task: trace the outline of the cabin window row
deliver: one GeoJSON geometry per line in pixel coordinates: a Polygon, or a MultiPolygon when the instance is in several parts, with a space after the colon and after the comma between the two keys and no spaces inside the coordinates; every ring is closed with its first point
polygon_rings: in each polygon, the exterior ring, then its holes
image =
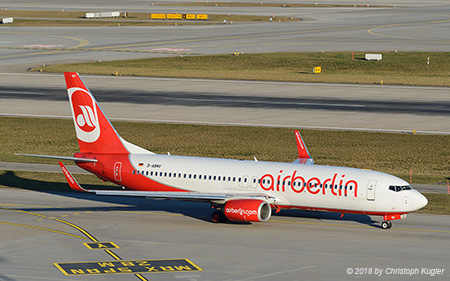
{"type": "MultiPolygon", "coordinates": [[[[137,170],[137,171],[133,170],[132,173],[133,174],[149,176],[162,177],[176,178],[187,179],[210,180],[218,181],[239,182],[244,181],[242,182],[248,182],[248,178],[244,178],[242,181],[242,177],[237,177],[209,175],[193,174],[165,172],[149,171],[141,171],[137,170]]],[[[256,179],[254,179],[254,183],[256,183],[256,179]]]]}
{"type": "MultiPolygon", "coordinates": [[[[180,173],[165,172],[151,171],[138,171],[133,170],[132,174],[151,176],[167,177],[174,178],[192,179],[220,181],[237,182],[241,182],[248,183],[248,179],[246,176],[242,181],[242,177],[238,177],[207,175],[203,175],[180,173]]],[[[326,184],[325,185],[316,183],[314,184],[310,183],[309,187],[329,188],[333,188],[331,184],[330,185],[326,184]]],[[[307,186],[307,182],[296,182],[295,180],[292,184],[294,188],[295,187],[307,186]]],[[[278,186],[282,185],[283,186],[287,184],[289,186],[291,185],[291,181],[285,182],[277,181],[278,186]]],[[[262,181],[262,185],[270,185],[272,181],[264,179],[262,181]]],[[[259,185],[261,183],[261,179],[253,178],[253,183],[256,184],[256,181],[259,185]]],[[[334,188],[335,189],[342,189],[343,187],[342,185],[334,185],[334,188]]],[[[348,190],[352,190],[353,186],[351,184],[348,190]]],[[[396,191],[391,188],[397,188],[392,186],[391,185],[390,189],[396,191]]],[[[397,187],[406,189],[408,187],[397,187]]],[[[349,187],[344,186],[345,190],[349,187]]]]}

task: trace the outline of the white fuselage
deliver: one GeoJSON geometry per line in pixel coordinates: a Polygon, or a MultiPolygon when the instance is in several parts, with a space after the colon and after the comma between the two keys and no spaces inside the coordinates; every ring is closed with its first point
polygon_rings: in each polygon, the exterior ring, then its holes
{"type": "Polygon", "coordinates": [[[409,189],[396,191],[395,187],[410,187],[406,181],[391,175],[374,171],[351,168],[327,166],[255,161],[164,155],[130,154],[130,162],[139,174],[164,185],[192,192],[220,193],[266,194],[277,198],[273,205],[283,208],[298,208],[312,210],[341,211],[370,214],[407,213],[421,208],[426,202],[426,198],[414,189],[409,189]]]}

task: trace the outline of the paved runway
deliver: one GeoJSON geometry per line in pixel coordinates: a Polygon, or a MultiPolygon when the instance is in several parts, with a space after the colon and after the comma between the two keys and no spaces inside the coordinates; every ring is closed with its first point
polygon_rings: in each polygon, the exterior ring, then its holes
{"type": "MultiPolygon", "coordinates": [[[[90,250],[81,243],[92,242],[92,237],[100,242],[113,242],[121,249],[112,249],[113,253],[124,260],[187,258],[205,271],[142,274],[149,280],[362,280],[448,280],[450,272],[448,260],[450,231],[450,216],[410,214],[405,220],[395,221],[392,230],[379,229],[379,217],[346,215],[341,219],[339,214],[284,211],[276,215],[267,223],[239,224],[214,224],[209,222],[210,209],[208,204],[109,197],[101,197],[90,194],[72,193],[53,193],[8,189],[1,189],[0,206],[0,253],[0,280],[61,280],[78,277],[65,277],[52,263],[91,261],[110,261],[115,260],[103,250],[90,250]],[[392,269],[418,269],[419,273],[413,275],[393,274],[392,269]],[[423,269],[437,269],[444,272],[431,278],[423,269]],[[380,277],[374,275],[376,270],[384,270],[380,277]],[[353,269],[353,274],[348,274],[348,268],[353,269]],[[358,274],[362,267],[366,271],[358,274]]],[[[133,274],[110,275],[90,277],[84,276],[82,280],[138,280],[133,274]]]]}
{"type": "MultiPolygon", "coordinates": [[[[369,85],[349,85],[240,81],[126,77],[83,76],[82,78],[99,102],[108,117],[114,120],[208,124],[220,124],[250,126],[267,126],[297,128],[311,128],[400,132],[410,132],[450,134],[450,101],[448,88],[432,87],[412,87],[369,85]]],[[[62,74],[14,74],[0,73],[0,114],[12,116],[40,116],[69,118],[71,115],[68,103],[64,80],[62,74]],[[23,79],[27,81],[26,85],[20,84],[23,79]]]]}

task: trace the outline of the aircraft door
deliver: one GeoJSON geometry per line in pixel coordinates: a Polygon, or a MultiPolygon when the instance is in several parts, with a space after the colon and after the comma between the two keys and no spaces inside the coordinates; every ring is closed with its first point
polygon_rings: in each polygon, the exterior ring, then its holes
{"type": "Polygon", "coordinates": [[[377,181],[375,180],[369,180],[367,187],[367,200],[370,201],[375,201],[376,191],[376,187],[377,181]]]}
{"type": "Polygon", "coordinates": [[[117,182],[121,182],[122,180],[121,176],[122,162],[116,162],[114,165],[114,177],[117,182]]]}

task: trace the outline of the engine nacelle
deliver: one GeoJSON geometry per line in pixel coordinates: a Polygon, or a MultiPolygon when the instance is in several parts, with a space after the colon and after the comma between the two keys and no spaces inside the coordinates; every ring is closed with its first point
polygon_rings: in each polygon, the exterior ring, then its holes
{"type": "Polygon", "coordinates": [[[229,220],[236,221],[266,222],[270,218],[271,214],[271,209],[270,204],[265,201],[256,199],[237,199],[233,200],[227,201],[223,210],[225,215],[229,220]]]}

